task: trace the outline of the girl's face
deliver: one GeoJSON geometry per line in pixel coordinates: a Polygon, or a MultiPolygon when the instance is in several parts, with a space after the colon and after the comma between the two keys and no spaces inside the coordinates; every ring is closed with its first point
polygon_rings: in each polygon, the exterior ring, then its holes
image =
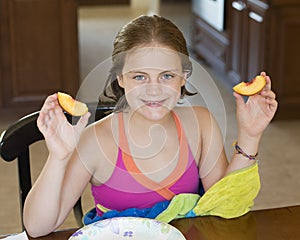
{"type": "Polygon", "coordinates": [[[181,92],[181,88],[185,83],[185,75],[183,72],[180,58],[178,53],[170,49],[154,46],[156,47],[149,47],[139,48],[129,52],[126,56],[124,65],[122,75],[118,77],[118,83],[125,91],[125,96],[131,110],[142,115],[148,119],[155,120],[159,120],[172,110],[179,100],[181,92]]]}

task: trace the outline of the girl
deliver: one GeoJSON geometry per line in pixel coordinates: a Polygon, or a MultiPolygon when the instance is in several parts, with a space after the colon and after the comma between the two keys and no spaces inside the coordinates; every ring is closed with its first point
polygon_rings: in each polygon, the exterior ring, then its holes
{"type": "MultiPolygon", "coordinates": [[[[192,71],[185,40],[179,29],[170,21],[158,16],[142,16],[125,25],[115,39],[112,58],[113,66],[102,98],[109,98],[116,102],[115,111],[107,117],[86,127],[90,113],[85,114],[75,126],[71,126],[67,121],[58,103],[56,94],[49,96],[42,107],[37,124],[45,138],[49,153],[45,166],[26,199],[24,210],[24,223],[29,234],[34,237],[48,234],[60,226],[88,184],[91,183],[95,204],[100,204],[108,209],[123,210],[131,207],[142,208],[152,207],[157,202],[171,199],[176,193],[197,193],[200,181],[205,191],[230,172],[253,164],[262,133],[273,117],[277,108],[276,96],[271,90],[271,79],[263,72],[267,84],[260,93],[250,97],[246,103],[241,96],[235,93],[237,108],[238,131],[237,142],[243,154],[235,153],[229,165],[224,152],[222,138],[219,128],[207,109],[197,106],[177,106],[179,99],[185,95],[192,95],[185,89],[185,84],[192,71]]],[[[97,208],[97,214],[101,215],[102,211],[97,208]]]]}

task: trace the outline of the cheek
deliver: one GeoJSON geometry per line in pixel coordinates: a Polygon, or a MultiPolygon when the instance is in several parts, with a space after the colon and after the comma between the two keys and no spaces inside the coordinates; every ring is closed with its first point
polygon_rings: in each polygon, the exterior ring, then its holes
{"type": "Polygon", "coordinates": [[[181,84],[177,82],[178,83],[176,83],[167,87],[169,88],[167,89],[170,94],[175,95],[179,95],[180,97],[181,93],[182,84],[181,86],[181,84]]]}
{"type": "Polygon", "coordinates": [[[128,102],[130,102],[135,99],[139,97],[138,96],[142,94],[143,90],[143,88],[142,87],[132,86],[127,86],[125,89],[125,95],[128,102]]]}

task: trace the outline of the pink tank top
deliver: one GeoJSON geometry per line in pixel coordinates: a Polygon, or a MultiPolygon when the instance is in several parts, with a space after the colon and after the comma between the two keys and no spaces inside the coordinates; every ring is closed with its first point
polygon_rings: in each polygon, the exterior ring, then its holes
{"type": "MultiPolygon", "coordinates": [[[[119,129],[119,141],[118,156],[115,168],[111,176],[108,181],[98,186],[94,185],[91,186],[91,190],[94,198],[95,205],[99,204],[109,209],[114,210],[122,211],[128,208],[148,208],[161,201],[169,200],[177,194],[184,193],[198,193],[199,183],[199,173],[197,165],[188,145],[188,143],[182,127],[178,118],[174,112],[173,114],[177,129],[180,147],[178,163],[172,173],[163,180],[159,182],[154,181],[143,174],[141,172],[130,155],[129,146],[125,133],[122,113],[118,113],[119,129]]],[[[97,212],[100,216],[103,214],[97,207],[97,212]]]]}

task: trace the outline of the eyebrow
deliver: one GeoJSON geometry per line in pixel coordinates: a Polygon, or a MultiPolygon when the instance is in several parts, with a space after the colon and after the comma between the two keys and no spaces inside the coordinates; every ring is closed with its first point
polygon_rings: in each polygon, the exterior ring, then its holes
{"type": "MultiPolygon", "coordinates": [[[[137,70],[133,70],[131,71],[126,72],[129,73],[136,73],[134,74],[139,73],[144,74],[148,74],[148,73],[143,71],[137,70]]],[[[159,73],[161,74],[169,72],[176,72],[174,73],[179,72],[178,69],[168,69],[170,70],[166,70],[162,72],[159,73]]]]}
{"type": "Polygon", "coordinates": [[[148,74],[145,72],[136,70],[136,72],[134,69],[133,71],[129,71],[124,74],[129,74],[127,73],[131,74],[129,73],[134,74],[139,73],[144,74],[148,74]]]}

